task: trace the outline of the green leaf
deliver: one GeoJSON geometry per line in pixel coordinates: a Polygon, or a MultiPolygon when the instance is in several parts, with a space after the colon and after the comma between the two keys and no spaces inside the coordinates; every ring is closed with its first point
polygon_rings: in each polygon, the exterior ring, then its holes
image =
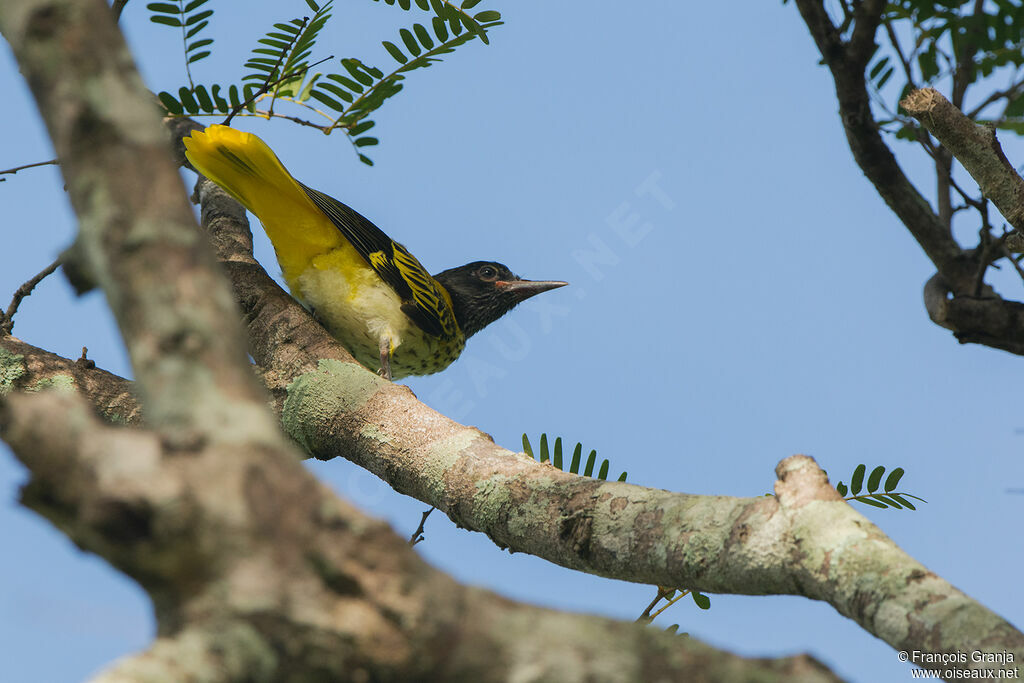
{"type": "MultiPolygon", "coordinates": [[[[201,85],[197,85],[194,90],[194,94],[201,109],[207,113],[212,113],[214,108],[212,100],[205,87],[201,85]]],[[[190,63],[195,59],[189,59],[190,63]]]]}
{"type": "Polygon", "coordinates": [[[475,20],[481,23],[488,23],[493,21],[497,21],[501,19],[501,15],[499,11],[487,10],[488,11],[483,11],[473,16],[475,20]]]}
{"type": "Polygon", "coordinates": [[[392,57],[401,64],[406,64],[409,60],[396,45],[388,41],[383,41],[382,44],[392,57]]]}
{"type": "Polygon", "coordinates": [[[358,60],[350,59],[344,59],[340,61],[342,64],[353,78],[365,86],[371,86],[373,83],[373,78],[359,70],[361,64],[358,60]]]}
{"type": "Polygon", "coordinates": [[[188,17],[185,22],[186,26],[191,26],[198,22],[208,18],[213,14],[213,10],[205,10],[196,14],[195,14],[188,17]]]}
{"type": "Polygon", "coordinates": [[[593,473],[594,467],[596,462],[597,452],[596,450],[592,450],[589,455],[584,469],[584,476],[591,477],[593,473]]]}
{"type": "MultiPolygon", "coordinates": [[[[349,129],[348,131],[349,135],[355,137],[371,129],[375,124],[375,122],[371,120],[363,120],[349,129]]],[[[546,439],[546,435],[542,434],[541,439],[541,452],[545,453],[547,449],[546,439]]]]}
{"type": "Polygon", "coordinates": [[[314,0],[305,0],[307,5],[315,12],[319,12],[320,8],[314,0]]]}
{"type": "Polygon", "coordinates": [[[885,509],[887,505],[876,501],[869,498],[857,498],[856,501],[865,504],[875,507],[885,509]]]}
{"type": "MultiPolygon", "coordinates": [[[[563,470],[562,455],[562,441],[561,437],[556,437],[554,448],[554,455],[551,463],[559,470],[563,470]]],[[[373,139],[372,137],[367,139],[373,139]]]]}
{"type": "Polygon", "coordinates": [[[523,432],[522,438],[523,452],[533,458],[534,458],[534,454],[530,443],[527,434],[523,432]]]}
{"type": "Polygon", "coordinates": [[[439,40],[443,43],[447,41],[449,34],[444,20],[440,17],[436,16],[432,18],[432,24],[435,34],[439,40]]]}
{"type": "Polygon", "coordinates": [[[402,9],[407,11],[411,9],[411,4],[410,0],[398,0],[399,7],[402,9]]]}
{"type": "Polygon", "coordinates": [[[220,95],[221,87],[222,86],[214,84],[211,89],[211,94],[217,110],[223,113],[227,113],[231,108],[226,100],[220,95]]]}
{"type": "Polygon", "coordinates": [[[154,2],[146,5],[146,8],[153,12],[176,15],[180,14],[180,10],[179,6],[173,4],[167,3],[154,2]]]}
{"type": "Polygon", "coordinates": [[[164,107],[169,113],[178,115],[183,114],[184,110],[180,102],[173,97],[169,92],[162,91],[158,94],[158,98],[164,107]]]}
{"type": "Polygon", "coordinates": [[[357,147],[374,146],[379,144],[379,139],[372,137],[364,137],[355,140],[353,144],[357,147]]]}
{"type": "Polygon", "coordinates": [[[894,67],[889,67],[884,73],[878,80],[876,84],[876,89],[881,89],[890,78],[894,72],[894,67]]]}
{"type": "Polygon", "coordinates": [[[878,75],[885,67],[889,61],[889,57],[887,56],[879,60],[871,69],[869,73],[869,80],[875,80],[878,75]]]}
{"type": "Polygon", "coordinates": [[[207,46],[213,43],[215,41],[212,39],[201,39],[189,44],[186,48],[186,52],[190,52],[201,47],[207,46]]]}
{"type": "Polygon", "coordinates": [[[419,56],[422,52],[421,48],[412,34],[408,29],[402,28],[400,31],[400,35],[406,47],[413,56],[419,56]]]}
{"type": "Polygon", "coordinates": [[[188,62],[190,64],[198,61],[210,55],[212,53],[209,51],[202,51],[189,57],[188,62]]]}
{"type": "Polygon", "coordinates": [[[418,23],[416,23],[413,28],[416,36],[425,49],[429,50],[434,47],[434,43],[425,27],[418,23]]]}
{"type": "Polygon", "coordinates": [[[339,83],[340,83],[347,88],[358,94],[363,92],[364,88],[359,84],[343,76],[336,74],[327,74],[327,78],[339,83]]]}
{"type": "Polygon", "coordinates": [[[150,15],[150,21],[154,23],[161,24],[173,27],[181,27],[182,23],[177,17],[160,15],[150,15]]]}
{"type": "Polygon", "coordinates": [[[897,509],[901,509],[902,507],[898,502],[885,495],[879,494],[872,497],[878,501],[886,504],[897,509]]]}
{"type": "Polygon", "coordinates": [[[371,159],[363,154],[359,154],[358,157],[361,162],[367,165],[372,167],[374,165],[371,159]]]}
{"type": "Polygon", "coordinates": [[[1024,115],[1024,96],[1019,96],[1019,95],[1008,101],[1003,115],[1010,118],[1019,118],[1024,115]]]}
{"type": "Polygon", "coordinates": [[[428,0],[416,0],[416,4],[421,10],[428,11],[430,10],[430,5],[428,0]]]}
{"type": "Polygon", "coordinates": [[[847,487],[843,482],[839,482],[836,486],[838,493],[843,497],[845,497],[847,493],[847,487]]]}
{"type": "Polygon", "coordinates": [[[480,3],[483,0],[466,0],[462,3],[461,8],[463,10],[467,10],[471,9],[480,3]]]}
{"type": "Polygon", "coordinates": [[[691,596],[694,602],[700,609],[705,610],[710,609],[711,602],[709,597],[696,591],[691,591],[691,596]]]}
{"type": "Polygon", "coordinates": [[[878,490],[882,477],[885,471],[885,466],[878,466],[872,470],[872,471],[868,478],[867,485],[867,489],[869,493],[873,493],[878,490]]]}
{"type": "Polygon", "coordinates": [[[187,112],[191,114],[197,114],[199,111],[199,107],[190,90],[185,87],[181,87],[178,93],[179,99],[187,112]]]}
{"type": "Polygon", "coordinates": [[[890,493],[889,497],[897,501],[905,507],[911,510],[916,510],[916,507],[902,495],[898,493],[890,493]]]}
{"type": "Polygon", "coordinates": [[[462,22],[468,30],[478,36],[484,44],[489,44],[489,39],[487,38],[486,33],[482,27],[480,27],[476,20],[467,15],[459,15],[462,22]]]}
{"type": "Polygon", "coordinates": [[[601,465],[598,473],[597,478],[601,480],[607,480],[607,477],[609,469],[609,461],[606,459],[604,459],[601,465]]]}
{"type": "Polygon", "coordinates": [[[569,472],[578,475],[582,452],[582,443],[577,443],[574,450],[570,466],[569,472]]]}
{"type": "Polygon", "coordinates": [[[863,480],[866,470],[866,465],[860,464],[855,468],[850,485],[850,492],[854,495],[859,494],[862,488],[863,480]]]}
{"type": "Polygon", "coordinates": [[[627,472],[625,471],[619,475],[617,481],[621,482],[625,482],[627,478],[627,472]]]}
{"type": "Polygon", "coordinates": [[[351,103],[354,98],[349,92],[341,88],[330,83],[325,82],[319,84],[319,87],[330,92],[346,102],[347,103],[351,103]]]}
{"type": "Polygon", "coordinates": [[[280,54],[281,50],[288,50],[291,46],[291,42],[270,38],[262,38],[257,41],[260,44],[267,45],[274,49],[274,54],[280,54]]]}
{"type": "Polygon", "coordinates": [[[900,480],[904,474],[904,469],[900,467],[897,467],[890,473],[885,482],[884,489],[886,493],[893,491],[898,485],[900,480]]]}
{"type": "Polygon", "coordinates": [[[193,0],[184,6],[184,13],[189,13],[209,1],[207,0],[193,0]]]}
{"type": "Polygon", "coordinates": [[[540,439],[540,462],[546,462],[550,460],[550,455],[548,445],[547,437],[546,433],[542,433],[540,439]]]}
{"type": "Polygon", "coordinates": [[[208,25],[208,21],[204,21],[189,29],[186,33],[186,39],[192,38],[208,25]]]}
{"type": "Polygon", "coordinates": [[[311,91],[310,96],[315,99],[336,111],[341,112],[345,110],[345,105],[332,98],[321,91],[316,89],[311,91]]]}

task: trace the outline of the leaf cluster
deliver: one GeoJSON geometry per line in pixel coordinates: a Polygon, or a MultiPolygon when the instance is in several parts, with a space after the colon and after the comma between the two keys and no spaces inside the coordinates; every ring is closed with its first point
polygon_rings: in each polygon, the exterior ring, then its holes
{"type": "MultiPolygon", "coordinates": [[[[561,436],[555,439],[553,451],[549,450],[547,433],[541,433],[539,444],[539,453],[535,455],[533,448],[525,432],[522,436],[523,449],[526,454],[542,463],[549,463],[559,470],[566,471],[563,466],[563,453],[561,436]]],[[[594,471],[597,460],[597,450],[591,450],[581,473],[580,468],[582,461],[582,455],[583,447],[581,443],[577,443],[574,449],[568,472],[588,477],[595,477],[594,471]]],[[[608,459],[603,459],[595,478],[602,480],[607,480],[610,464],[608,459]]],[[[616,480],[624,483],[627,477],[627,472],[623,471],[616,480]]]]}
{"type": "Polygon", "coordinates": [[[895,492],[905,472],[900,466],[892,470],[886,478],[881,493],[879,491],[886,468],[880,465],[874,468],[864,481],[867,469],[865,464],[859,464],[855,469],[851,478],[849,487],[841,480],[836,486],[837,491],[848,501],[855,501],[874,507],[916,510],[916,506],[907,499],[912,498],[921,502],[927,502],[923,498],[904,492],[895,492]],[[866,493],[861,493],[866,488],[866,493]]]}
{"type": "Polygon", "coordinates": [[[889,3],[882,18],[889,44],[888,49],[879,49],[868,68],[867,77],[875,89],[875,101],[889,113],[888,118],[880,122],[885,130],[901,139],[916,141],[923,135],[919,125],[903,112],[889,105],[879,93],[896,73],[903,75],[897,102],[901,100],[914,88],[941,87],[943,82],[952,80],[954,93],[961,92],[954,104],[962,108],[966,89],[1003,70],[1010,74],[1010,86],[993,90],[979,99],[981,103],[969,114],[973,119],[996,104],[1003,109],[988,121],[998,127],[1024,134],[1024,80],[1019,70],[1024,64],[1024,3],[1019,0],[1001,0],[979,4],[970,0],[945,0],[940,2],[919,0],[900,0],[889,3]]]}
{"type": "MultiPolygon", "coordinates": [[[[213,41],[185,42],[187,86],[182,86],[173,94],[164,90],[157,95],[168,114],[194,116],[224,114],[230,118],[241,112],[268,118],[281,117],[329,133],[340,128],[347,135],[362,162],[373,165],[362,150],[378,144],[378,138],[365,135],[376,123],[368,117],[402,89],[406,73],[433,65],[460,46],[476,38],[489,44],[488,30],[502,24],[500,12],[489,10],[470,12],[483,0],[466,0],[460,6],[446,0],[384,0],[405,10],[416,8],[433,14],[429,21],[398,30],[398,39],[381,41],[384,49],[395,63],[390,73],[354,57],[341,58],[339,72],[312,72],[312,68],[323,61],[310,63],[318,38],[331,17],[331,1],[319,6],[314,0],[305,0],[314,16],[277,22],[258,40],[244,66],[247,71],[238,83],[225,86],[194,84],[188,65],[209,55],[209,51],[195,52],[213,41]],[[282,102],[299,109],[300,113],[314,115],[320,122],[274,111],[275,104],[282,102]]],[[[186,30],[189,38],[206,26],[213,10],[189,14],[208,0],[181,1],[176,4],[164,2],[150,4],[153,22],[186,30]]]]}

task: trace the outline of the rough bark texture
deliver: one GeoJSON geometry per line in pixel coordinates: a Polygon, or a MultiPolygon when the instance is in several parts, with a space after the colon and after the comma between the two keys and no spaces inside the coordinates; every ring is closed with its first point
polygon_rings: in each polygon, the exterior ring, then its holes
{"type": "Polygon", "coordinates": [[[775,497],[750,499],[692,496],[568,475],[499,448],[481,431],[459,425],[419,403],[408,389],[385,382],[356,364],[254,261],[244,212],[208,181],[200,184],[204,220],[222,266],[218,269],[192,219],[166,140],[104,3],[99,0],[9,0],[0,5],[0,29],[13,47],[50,130],[81,225],[78,266],[103,288],[125,337],[139,384],[136,392],[122,379],[46,353],[8,336],[0,340],[0,432],[33,474],[22,498],[80,544],[139,581],[154,600],[160,636],[150,651],[116,664],[98,680],[298,681],[303,680],[835,680],[809,657],[750,661],[648,628],[517,605],[487,592],[463,587],[430,567],[387,528],[334,497],[300,465],[299,454],[281,433],[241,349],[236,306],[221,272],[228,273],[248,325],[250,349],[289,435],[317,458],[347,457],[376,473],[397,489],[438,507],[459,524],[486,533],[500,545],[585,571],[647,583],[747,594],[786,593],[824,600],[897,648],[941,652],[1006,649],[1024,658],[1024,634],[917,563],[840,499],[811,458],[796,455],[779,464],[775,497]],[[111,421],[139,422],[137,395],[146,409],[145,429],[110,425],[111,421]],[[72,391],[25,394],[52,384],[72,391]]]}

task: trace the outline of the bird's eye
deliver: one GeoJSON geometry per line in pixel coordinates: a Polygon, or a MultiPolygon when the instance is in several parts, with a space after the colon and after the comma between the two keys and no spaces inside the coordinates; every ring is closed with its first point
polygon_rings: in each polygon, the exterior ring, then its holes
{"type": "Polygon", "coordinates": [[[494,267],[490,266],[484,266],[479,269],[478,274],[481,279],[488,280],[495,280],[498,275],[497,271],[494,267]]]}

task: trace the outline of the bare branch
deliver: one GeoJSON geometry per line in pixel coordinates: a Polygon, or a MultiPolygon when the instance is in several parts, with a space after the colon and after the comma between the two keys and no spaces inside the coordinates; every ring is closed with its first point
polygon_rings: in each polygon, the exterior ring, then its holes
{"type": "Polygon", "coordinates": [[[976,124],[955,107],[935,89],[928,88],[913,91],[901,102],[901,106],[912,115],[951,152],[978,183],[984,195],[991,200],[1011,225],[1019,231],[1024,229],[1024,180],[1017,173],[1004,154],[993,129],[976,124]]]}
{"type": "Polygon", "coordinates": [[[14,321],[14,317],[23,299],[29,295],[40,282],[54,272],[60,265],[62,259],[58,258],[53,262],[29,280],[21,285],[15,292],[9,305],[6,312],[0,313],[0,334],[9,334],[13,331],[14,321]]]}
{"type": "MultiPolygon", "coordinates": [[[[53,159],[47,161],[32,163],[16,167],[10,169],[0,170],[0,175],[10,174],[12,175],[18,173],[19,171],[46,165],[54,165],[58,163],[58,159],[53,159]]],[[[7,179],[0,178],[0,181],[4,181],[7,179]]]]}
{"type": "Polygon", "coordinates": [[[849,46],[839,39],[821,0],[796,0],[796,4],[835,82],[839,111],[853,157],[876,190],[911,233],[954,291],[970,292],[973,288],[976,270],[969,255],[960,248],[947,227],[904,173],[884,140],[872,113],[864,72],[866,62],[874,48],[874,36],[885,3],[876,1],[859,3],[854,37],[849,46]],[[856,50],[851,44],[856,40],[856,50]]]}

